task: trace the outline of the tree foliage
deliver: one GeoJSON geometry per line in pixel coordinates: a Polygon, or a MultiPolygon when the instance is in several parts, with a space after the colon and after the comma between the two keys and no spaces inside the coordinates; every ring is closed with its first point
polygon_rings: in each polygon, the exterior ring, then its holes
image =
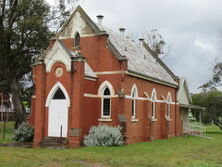
{"type": "Polygon", "coordinates": [[[148,33],[147,33],[145,37],[145,41],[147,42],[149,46],[160,59],[161,57],[161,59],[167,56],[168,56],[168,55],[170,51],[170,47],[168,46],[167,45],[163,37],[159,32],[158,30],[154,29],[152,30],[148,33]]]}
{"type": "Polygon", "coordinates": [[[35,56],[40,56],[42,49],[47,48],[48,40],[51,34],[48,27],[47,23],[50,18],[49,17],[50,7],[42,0],[2,0],[1,3],[0,28],[0,63],[1,91],[5,91],[12,94],[13,101],[16,118],[16,128],[20,124],[25,121],[25,110],[22,101],[22,92],[24,92],[24,88],[21,83],[27,75],[31,73],[31,65],[35,56]]]}
{"type": "MultiPolygon", "coordinates": [[[[206,110],[201,113],[202,121],[203,123],[207,124],[212,123],[212,122],[222,130],[222,92],[218,91],[210,91],[208,92],[207,92],[196,94],[192,96],[193,104],[202,106],[206,108],[206,110]]],[[[198,114],[197,116],[196,114],[197,118],[199,118],[198,114]]]]}
{"type": "Polygon", "coordinates": [[[74,7],[66,8],[67,4],[73,4],[78,2],[78,0],[59,0],[57,4],[50,8],[50,6],[43,0],[0,0],[0,92],[3,92],[12,94],[14,109],[16,116],[16,127],[18,127],[21,123],[25,121],[25,117],[26,115],[24,106],[22,102],[23,100],[30,101],[31,95],[33,93],[33,89],[31,69],[31,65],[36,57],[40,56],[42,51],[47,48],[49,39],[53,35],[52,31],[57,31],[61,26],[64,20],[68,17],[69,13],[74,7]]]}
{"type": "Polygon", "coordinates": [[[213,69],[213,76],[211,80],[199,87],[200,88],[204,90],[202,91],[212,90],[212,89],[216,90],[215,89],[222,86],[222,62],[220,62],[216,64],[213,69]]]}
{"type": "Polygon", "coordinates": [[[49,25],[52,31],[54,31],[54,33],[57,33],[58,29],[59,31],[60,29],[64,23],[70,15],[71,12],[76,8],[80,1],[81,0],[54,0],[55,4],[51,6],[51,20],[49,21],[49,25]]]}

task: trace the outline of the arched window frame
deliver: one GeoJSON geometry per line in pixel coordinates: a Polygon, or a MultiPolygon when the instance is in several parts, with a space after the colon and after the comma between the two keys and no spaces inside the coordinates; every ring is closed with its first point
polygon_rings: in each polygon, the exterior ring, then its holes
{"type": "Polygon", "coordinates": [[[136,113],[137,103],[136,105],[138,96],[138,90],[136,85],[134,84],[131,91],[132,103],[131,101],[132,106],[131,111],[132,109],[132,119],[136,119],[136,113]]]}
{"type": "Polygon", "coordinates": [[[47,97],[45,106],[48,107],[49,107],[50,102],[53,98],[54,95],[58,89],[59,88],[62,90],[65,96],[68,106],[69,108],[70,106],[70,99],[68,94],[64,86],[59,82],[57,82],[52,88],[47,97]]]}
{"type": "Polygon", "coordinates": [[[74,38],[74,46],[75,48],[79,48],[80,46],[80,34],[77,32],[76,31],[74,38]]]}
{"type": "Polygon", "coordinates": [[[170,91],[167,96],[167,113],[166,114],[167,118],[170,118],[171,113],[171,109],[172,97],[170,91]]]}
{"type": "Polygon", "coordinates": [[[101,97],[102,102],[101,100],[102,105],[101,116],[103,118],[110,118],[111,116],[111,92],[108,86],[106,86],[103,88],[102,99],[101,97]],[[109,100],[107,101],[109,101],[109,115],[105,115],[105,101],[109,100]],[[109,95],[105,95],[105,90],[108,89],[109,91],[109,95]]]}
{"type": "Polygon", "coordinates": [[[151,113],[152,111],[151,115],[152,119],[156,119],[156,106],[157,96],[155,88],[152,90],[151,98],[152,108],[151,113]]]}
{"type": "Polygon", "coordinates": [[[108,81],[104,81],[100,86],[98,90],[98,97],[101,97],[101,118],[107,119],[111,118],[111,112],[112,114],[111,109],[111,105],[112,103],[111,100],[112,102],[111,97],[113,97],[115,95],[114,90],[112,84],[108,81]],[[104,100],[103,102],[104,97],[106,98],[110,97],[110,115],[108,116],[104,116],[103,111],[103,106],[104,108],[103,104],[104,100]],[[104,96],[104,92],[106,88],[108,88],[110,92],[110,96],[104,96]]]}

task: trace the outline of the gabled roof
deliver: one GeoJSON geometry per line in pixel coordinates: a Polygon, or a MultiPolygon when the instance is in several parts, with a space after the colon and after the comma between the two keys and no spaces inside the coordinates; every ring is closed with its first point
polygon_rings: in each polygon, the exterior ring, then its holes
{"type": "Polygon", "coordinates": [[[104,34],[108,35],[108,39],[107,44],[110,49],[115,57],[119,60],[128,60],[128,71],[137,75],[135,76],[141,76],[149,78],[151,78],[151,80],[156,81],[159,83],[164,83],[168,85],[176,86],[178,85],[175,80],[175,76],[163,62],[154,56],[153,55],[154,53],[152,52],[146,47],[138,45],[137,43],[128,38],[122,38],[119,34],[112,31],[104,27],[100,26],[93,22],[80,6],[79,5],[63,26],[61,30],[57,35],[57,39],[72,19],[72,18],[77,11],[81,14],[81,18],[88,24],[96,35],[104,35],[104,34]]]}
{"type": "MultiPolygon", "coordinates": [[[[70,65],[71,60],[72,58],[81,57],[81,54],[79,52],[70,50],[65,46],[61,40],[56,40],[54,44],[54,45],[58,45],[56,46],[51,48],[47,50],[47,51],[44,57],[46,65],[46,69],[49,69],[46,71],[50,72],[48,71],[50,70],[52,65],[56,62],[58,61],[58,59],[64,63],[67,67],[68,72],[69,71],[71,70],[70,65]],[[47,57],[50,53],[50,51],[52,55],[52,51],[56,48],[54,47],[58,47],[58,46],[62,48],[65,51],[62,53],[66,54],[69,60],[65,60],[60,57],[54,58],[55,57],[51,58],[47,57]]],[[[85,76],[93,78],[97,78],[97,76],[90,66],[89,66],[87,62],[85,62],[85,67],[84,65],[85,72],[85,76]]],[[[64,58],[64,55],[63,56],[64,58]]]]}
{"type": "Polygon", "coordinates": [[[68,24],[69,24],[76,12],[78,12],[82,15],[81,16],[91,28],[95,34],[100,35],[106,34],[106,32],[100,30],[97,26],[90,18],[80,6],[77,6],[77,7],[74,11],[70,16],[68,19],[63,25],[60,31],[56,34],[56,38],[58,38],[65,29],[68,24]]]}
{"type": "Polygon", "coordinates": [[[199,111],[200,112],[205,110],[205,108],[201,106],[190,104],[192,102],[192,98],[190,94],[187,82],[185,78],[186,77],[180,77],[179,91],[178,91],[177,95],[177,99],[179,103],[179,106],[183,108],[191,109],[195,109],[195,111],[199,111]]]}
{"type": "MultiPolygon", "coordinates": [[[[97,78],[97,76],[93,70],[92,69],[86,61],[84,66],[85,76],[93,78],[97,78]]],[[[70,57],[71,58],[78,57],[79,55],[79,53],[68,49],[63,43],[63,42],[59,40],[59,43],[63,46],[67,53],[70,57]]]]}
{"type": "Polygon", "coordinates": [[[77,57],[78,56],[78,52],[73,51],[68,49],[63,43],[61,40],[58,40],[58,41],[60,44],[64,49],[69,56],[70,58],[77,57]]]}
{"type": "Polygon", "coordinates": [[[180,77],[180,79],[179,90],[177,94],[177,97],[179,100],[182,95],[182,91],[184,88],[189,102],[192,102],[192,100],[189,90],[187,82],[185,78],[186,77],[180,77]]]}

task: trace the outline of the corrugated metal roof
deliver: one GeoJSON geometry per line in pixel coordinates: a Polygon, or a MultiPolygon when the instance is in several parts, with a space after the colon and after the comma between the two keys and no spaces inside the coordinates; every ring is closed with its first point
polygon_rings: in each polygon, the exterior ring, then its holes
{"type": "Polygon", "coordinates": [[[134,71],[138,73],[152,77],[172,84],[177,85],[175,81],[171,76],[157,61],[148,51],[147,49],[128,38],[124,37],[123,39],[120,34],[113,32],[113,31],[101,26],[97,25],[101,30],[105,30],[109,35],[108,39],[111,43],[123,57],[125,55],[128,60],[128,70],[134,71]]]}

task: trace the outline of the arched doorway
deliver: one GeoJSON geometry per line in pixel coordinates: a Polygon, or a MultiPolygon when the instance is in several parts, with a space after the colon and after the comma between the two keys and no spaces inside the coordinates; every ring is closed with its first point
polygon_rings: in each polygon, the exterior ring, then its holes
{"type": "Polygon", "coordinates": [[[51,137],[67,137],[68,125],[68,113],[69,101],[69,97],[68,97],[64,87],[62,89],[57,83],[57,87],[56,84],[52,89],[49,94],[49,98],[51,99],[47,99],[46,105],[48,105],[48,136],[51,137]]]}

